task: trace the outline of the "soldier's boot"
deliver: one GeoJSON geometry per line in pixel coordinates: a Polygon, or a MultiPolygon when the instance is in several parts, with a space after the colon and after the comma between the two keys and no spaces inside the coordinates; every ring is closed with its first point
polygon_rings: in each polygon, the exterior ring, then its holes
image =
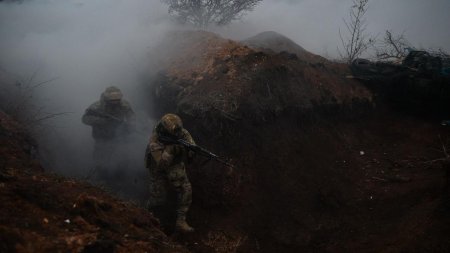
{"type": "Polygon", "coordinates": [[[175,230],[179,232],[186,233],[193,232],[194,230],[194,228],[189,225],[188,224],[186,221],[186,215],[183,213],[177,215],[177,218],[175,226],[175,230]]]}

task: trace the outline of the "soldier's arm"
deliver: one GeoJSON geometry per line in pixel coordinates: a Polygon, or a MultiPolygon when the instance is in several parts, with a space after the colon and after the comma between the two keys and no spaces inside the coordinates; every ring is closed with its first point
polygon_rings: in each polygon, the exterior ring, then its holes
{"type": "Polygon", "coordinates": [[[93,126],[94,125],[102,125],[107,123],[107,119],[94,114],[95,111],[98,110],[98,106],[97,103],[95,103],[92,105],[87,109],[82,117],[82,122],[85,124],[93,126]]]}
{"type": "Polygon", "coordinates": [[[145,153],[145,162],[146,168],[150,168],[151,164],[152,159],[153,160],[156,162],[160,161],[159,160],[158,157],[153,157],[159,155],[153,151],[153,154],[152,151],[152,147],[154,147],[157,141],[157,135],[155,129],[154,129],[151,136],[148,144],[147,145],[145,153]]]}
{"type": "Polygon", "coordinates": [[[172,164],[175,157],[174,151],[173,148],[174,148],[173,145],[166,145],[161,155],[161,158],[158,164],[159,167],[163,169],[167,169],[172,164]]]}
{"type": "Polygon", "coordinates": [[[123,108],[124,106],[124,116],[125,122],[127,126],[128,131],[132,132],[133,131],[136,129],[137,122],[136,121],[136,116],[130,105],[127,101],[123,100],[122,103],[123,108]]]}
{"type": "Polygon", "coordinates": [[[136,121],[136,117],[135,113],[131,107],[131,106],[128,101],[124,100],[122,102],[123,109],[124,107],[124,113],[126,121],[130,124],[134,124],[136,121]]]}
{"type": "MultiPolygon", "coordinates": [[[[192,144],[196,145],[196,144],[191,135],[187,130],[183,128],[182,133],[182,139],[192,144]]],[[[188,162],[191,162],[192,160],[195,156],[195,152],[194,152],[190,150],[187,153],[188,162]]]]}
{"type": "Polygon", "coordinates": [[[188,142],[195,145],[196,144],[190,133],[185,129],[182,130],[182,134],[181,138],[187,142],[188,142]]]}
{"type": "Polygon", "coordinates": [[[160,124],[157,124],[153,131],[152,136],[150,140],[150,149],[154,150],[157,152],[152,152],[153,158],[155,158],[157,165],[160,169],[166,169],[172,164],[175,157],[175,151],[174,146],[176,145],[165,145],[159,142],[158,137],[159,139],[159,136],[157,132],[157,128],[160,124]]]}
{"type": "Polygon", "coordinates": [[[171,148],[170,148],[166,145],[164,145],[158,141],[158,135],[156,131],[156,126],[153,131],[152,135],[146,149],[146,155],[145,157],[147,168],[150,168],[152,161],[153,160],[158,168],[160,169],[164,169],[172,163],[173,157],[171,148]]]}
{"type": "Polygon", "coordinates": [[[127,119],[127,121],[132,122],[136,122],[136,116],[134,112],[130,107],[126,115],[127,119]]]}

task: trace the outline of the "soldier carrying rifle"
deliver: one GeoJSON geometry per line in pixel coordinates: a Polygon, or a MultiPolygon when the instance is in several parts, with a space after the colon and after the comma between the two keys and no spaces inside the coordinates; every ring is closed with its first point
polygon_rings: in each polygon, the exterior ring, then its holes
{"type": "Polygon", "coordinates": [[[185,169],[185,162],[196,154],[204,156],[222,163],[230,167],[231,165],[216,155],[196,145],[192,137],[188,131],[183,128],[182,120],[176,114],[165,114],[156,125],[153,132],[146,150],[146,166],[150,172],[150,198],[148,204],[148,208],[159,218],[165,213],[168,199],[168,193],[170,189],[176,193],[176,215],[175,230],[179,232],[191,232],[194,230],[186,221],[186,215],[189,209],[192,199],[192,188],[185,169]]]}
{"type": "Polygon", "coordinates": [[[97,172],[108,174],[111,159],[114,155],[118,142],[126,138],[135,128],[135,115],[129,103],[121,97],[123,97],[121,90],[114,86],[112,86],[107,88],[101,95],[100,100],[94,103],[87,108],[82,118],[82,123],[92,126],[92,135],[95,141],[94,154],[94,160],[97,172]]]}

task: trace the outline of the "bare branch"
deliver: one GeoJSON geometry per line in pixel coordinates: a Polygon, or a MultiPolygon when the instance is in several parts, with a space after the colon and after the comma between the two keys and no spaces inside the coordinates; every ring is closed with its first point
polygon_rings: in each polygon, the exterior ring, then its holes
{"type": "Polygon", "coordinates": [[[33,80],[38,73],[40,69],[40,67],[36,68],[36,69],[30,77],[26,85],[26,88],[28,88],[31,84],[33,81],[33,80]]]}
{"type": "Polygon", "coordinates": [[[368,0],[353,0],[353,4],[350,8],[349,13],[349,20],[344,19],[344,23],[346,30],[347,36],[343,36],[341,31],[339,28],[339,34],[341,42],[343,51],[339,50],[339,53],[344,60],[348,63],[350,63],[357,58],[362,54],[374,43],[375,39],[368,36],[365,32],[367,26],[366,21],[364,17],[367,11],[368,5],[368,0]]]}
{"type": "Polygon", "coordinates": [[[377,59],[382,60],[401,60],[406,56],[407,52],[407,48],[411,48],[411,45],[405,37],[403,33],[397,36],[393,35],[390,30],[386,30],[384,39],[381,43],[381,45],[376,48],[376,55],[377,59]]]}
{"type": "Polygon", "coordinates": [[[263,0],[160,0],[164,3],[168,4],[169,8],[169,13],[173,15],[179,22],[191,24],[200,28],[206,29],[209,25],[213,24],[221,26],[222,25],[226,25],[233,21],[241,18],[245,13],[254,9],[258,3],[263,0]]]}
{"type": "Polygon", "coordinates": [[[33,89],[45,84],[49,83],[58,79],[59,79],[59,77],[55,77],[55,78],[50,79],[34,85],[30,87],[32,88],[30,89],[33,89]]]}
{"type": "Polygon", "coordinates": [[[57,117],[73,113],[74,112],[62,112],[58,113],[53,113],[45,115],[40,118],[32,119],[31,120],[26,123],[28,124],[35,124],[40,122],[46,120],[57,117]]]}

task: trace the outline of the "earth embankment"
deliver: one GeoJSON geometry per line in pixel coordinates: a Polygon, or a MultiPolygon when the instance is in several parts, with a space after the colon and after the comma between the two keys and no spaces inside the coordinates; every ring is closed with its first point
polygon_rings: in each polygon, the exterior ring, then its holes
{"type": "MultiPolygon", "coordinates": [[[[214,34],[203,32],[178,32],[170,35],[170,41],[184,41],[180,44],[163,44],[174,47],[175,54],[167,56],[159,76],[150,86],[150,94],[154,97],[155,118],[166,112],[175,112],[181,115],[187,127],[199,144],[229,158],[237,166],[231,174],[220,164],[211,162],[202,167],[193,165],[189,172],[194,191],[194,200],[190,218],[198,229],[197,240],[210,247],[212,238],[217,238],[216,247],[233,247],[245,252],[295,252],[302,251],[337,252],[396,252],[432,249],[449,248],[443,237],[450,232],[444,227],[450,220],[445,213],[447,197],[443,192],[445,185],[445,167],[443,150],[449,139],[448,131],[437,124],[393,111],[386,104],[377,104],[371,91],[358,81],[344,78],[350,73],[346,65],[326,61],[312,62],[295,53],[253,49],[243,44],[221,38],[214,34]]],[[[191,249],[200,250],[198,244],[191,244],[191,249]]]]}

